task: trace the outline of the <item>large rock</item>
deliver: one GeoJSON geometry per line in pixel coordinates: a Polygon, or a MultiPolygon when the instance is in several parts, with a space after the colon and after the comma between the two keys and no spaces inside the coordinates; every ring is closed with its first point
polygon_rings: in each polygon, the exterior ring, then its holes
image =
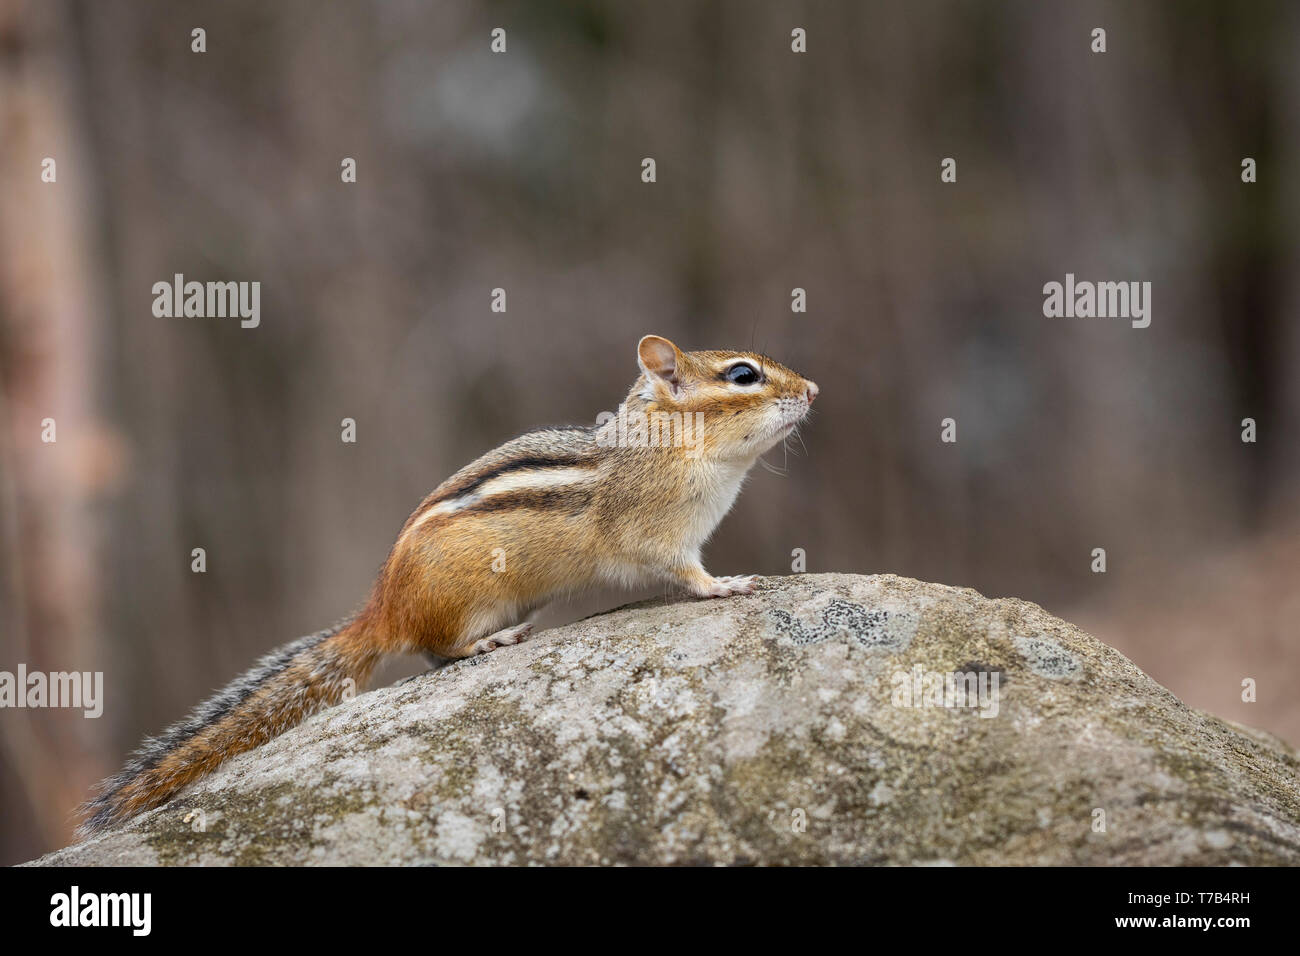
{"type": "Polygon", "coordinates": [[[89,841],[46,856],[45,864],[729,863],[954,864],[1300,864],[1300,787],[1296,752],[1279,741],[1189,708],[1114,650],[1030,603],[896,577],[829,574],[766,579],[754,597],[639,604],[536,635],[531,641],[352,699],[223,768],[167,805],[89,841]],[[917,668],[924,673],[984,673],[999,691],[982,706],[906,706],[917,668]]]}

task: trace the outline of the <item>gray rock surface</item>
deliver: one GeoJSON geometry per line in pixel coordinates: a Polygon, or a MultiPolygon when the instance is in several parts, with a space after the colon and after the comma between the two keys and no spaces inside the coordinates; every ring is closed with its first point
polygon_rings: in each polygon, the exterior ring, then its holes
{"type": "Polygon", "coordinates": [[[354,698],[226,765],[170,803],[91,840],[43,857],[42,864],[749,864],[1300,864],[1300,762],[1285,743],[1187,707],[1122,655],[1031,603],[887,575],[824,574],[765,579],[754,596],[708,601],[646,602],[535,635],[530,641],[354,698]],[[987,675],[987,697],[973,706],[918,706],[903,695],[954,672],[987,675]]]}

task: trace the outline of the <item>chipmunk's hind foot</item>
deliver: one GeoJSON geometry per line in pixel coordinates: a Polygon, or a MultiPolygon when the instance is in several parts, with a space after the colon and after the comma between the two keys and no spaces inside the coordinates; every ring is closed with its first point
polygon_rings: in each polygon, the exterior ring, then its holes
{"type": "Polygon", "coordinates": [[[488,653],[501,647],[514,645],[522,642],[532,633],[534,626],[530,621],[525,623],[504,629],[477,641],[471,646],[469,656],[474,656],[488,653]]]}

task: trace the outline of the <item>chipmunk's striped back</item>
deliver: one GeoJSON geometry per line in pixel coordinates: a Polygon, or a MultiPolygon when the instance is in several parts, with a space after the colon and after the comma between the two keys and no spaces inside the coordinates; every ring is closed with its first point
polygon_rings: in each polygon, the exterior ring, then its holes
{"type": "Polygon", "coordinates": [[[536,506],[545,507],[565,504],[562,496],[569,495],[575,508],[590,500],[582,487],[597,479],[603,456],[594,439],[594,429],[574,427],[541,429],[523,434],[481,457],[445,481],[429,494],[404,525],[399,539],[433,519],[469,511],[483,511],[536,506]]]}

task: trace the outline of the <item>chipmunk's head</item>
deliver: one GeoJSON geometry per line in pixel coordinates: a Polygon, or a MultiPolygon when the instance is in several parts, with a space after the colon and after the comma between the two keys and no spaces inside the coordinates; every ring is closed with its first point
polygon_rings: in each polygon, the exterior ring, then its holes
{"type": "Polygon", "coordinates": [[[753,459],[787,437],[808,414],[819,390],[816,384],[771,359],[755,353],[738,351],[709,351],[681,352],[672,342],[660,336],[647,335],[638,343],[638,360],[642,373],[630,395],[646,403],[648,412],[693,414],[702,427],[700,450],[705,456],[723,459],[753,459]]]}

